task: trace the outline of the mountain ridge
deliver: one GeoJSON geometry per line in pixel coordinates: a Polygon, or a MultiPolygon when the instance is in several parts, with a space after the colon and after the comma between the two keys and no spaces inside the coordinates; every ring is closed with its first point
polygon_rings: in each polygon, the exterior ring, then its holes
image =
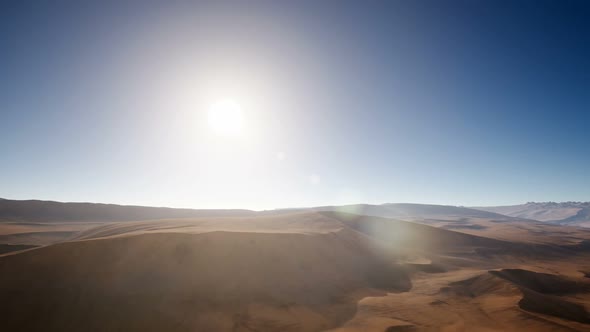
{"type": "Polygon", "coordinates": [[[503,214],[511,217],[524,218],[555,224],[573,226],[590,227],[590,202],[584,202],[568,201],[566,202],[528,202],[524,204],[516,205],[481,207],[473,207],[473,209],[503,214]]]}

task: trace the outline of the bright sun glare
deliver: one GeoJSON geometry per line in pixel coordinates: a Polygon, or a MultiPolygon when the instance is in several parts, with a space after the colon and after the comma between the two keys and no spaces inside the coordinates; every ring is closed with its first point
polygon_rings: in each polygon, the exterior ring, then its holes
{"type": "Polygon", "coordinates": [[[231,136],[239,134],[242,130],[243,124],[243,114],[241,106],[237,102],[230,100],[222,100],[211,105],[208,112],[208,126],[217,134],[227,136],[231,136]]]}

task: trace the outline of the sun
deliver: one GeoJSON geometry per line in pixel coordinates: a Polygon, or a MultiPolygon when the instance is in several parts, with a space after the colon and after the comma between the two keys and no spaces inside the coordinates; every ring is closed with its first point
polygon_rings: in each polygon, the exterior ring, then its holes
{"type": "Polygon", "coordinates": [[[216,134],[224,136],[234,136],[240,134],[243,128],[243,122],[244,122],[242,109],[239,103],[232,100],[223,100],[213,103],[210,107],[208,113],[208,125],[216,134]]]}

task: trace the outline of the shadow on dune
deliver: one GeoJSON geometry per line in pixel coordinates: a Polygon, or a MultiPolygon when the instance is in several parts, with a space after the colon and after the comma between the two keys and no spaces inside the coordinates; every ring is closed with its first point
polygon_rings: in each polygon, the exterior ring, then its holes
{"type": "Polygon", "coordinates": [[[17,245],[5,244],[0,244],[0,255],[12,252],[20,251],[37,247],[38,246],[32,245],[23,245],[15,244],[17,245]]]}
{"type": "Polygon", "coordinates": [[[494,271],[468,279],[452,283],[447,287],[440,290],[444,292],[452,292],[458,295],[473,298],[488,294],[503,295],[522,295],[517,305],[522,309],[529,311],[587,324],[590,323],[590,314],[583,305],[576,303],[565,296],[586,293],[590,291],[590,282],[549,274],[536,272],[520,269],[504,269],[499,271],[494,271]]]}
{"type": "Polygon", "coordinates": [[[382,258],[367,238],[353,230],[343,229],[336,232],[303,234],[297,233],[266,233],[217,231],[198,234],[160,233],[62,243],[10,256],[0,257],[0,308],[4,317],[0,322],[0,331],[109,331],[113,330],[130,331],[315,331],[335,327],[354,316],[359,298],[409,290],[411,283],[404,270],[382,258]]]}

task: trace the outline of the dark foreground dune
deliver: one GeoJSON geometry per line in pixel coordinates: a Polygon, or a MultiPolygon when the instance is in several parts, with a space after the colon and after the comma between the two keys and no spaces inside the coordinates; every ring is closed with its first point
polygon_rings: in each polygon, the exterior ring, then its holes
{"type": "MultiPolygon", "coordinates": [[[[228,230],[182,230],[186,223],[179,222],[179,228],[151,233],[135,229],[134,234],[62,243],[0,259],[0,294],[2,298],[2,312],[8,317],[0,322],[2,330],[87,330],[108,331],[117,329],[142,331],[199,330],[318,330],[336,326],[352,316],[360,297],[378,293],[407,291],[412,285],[406,273],[392,261],[388,261],[380,248],[364,235],[339,225],[320,215],[300,216],[302,222],[316,222],[318,227],[305,232],[287,226],[290,220],[272,219],[286,227],[282,233],[259,227],[260,231],[228,230]]],[[[228,222],[220,220],[220,225],[228,222]]]]}
{"type": "Polygon", "coordinates": [[[340,331],[409,331],[430,330],[453,331],[588,331],[589,280],[580,271],[590,271],[589,256],[582,250],[576,251],[557,246],[512,242],[402,221],[329,212],[306,212],[289,214],[245,217],[162,220],[105,224],[73,234],[68,241],[0,256],[0,331],[319,331],[332,329],[340,331]]]}

